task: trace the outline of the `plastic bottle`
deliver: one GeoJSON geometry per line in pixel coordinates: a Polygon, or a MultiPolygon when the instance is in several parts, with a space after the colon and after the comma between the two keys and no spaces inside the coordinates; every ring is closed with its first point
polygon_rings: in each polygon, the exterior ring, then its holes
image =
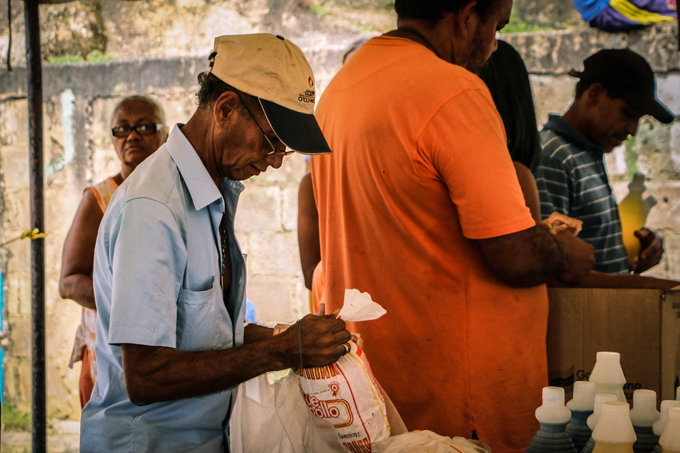
{"type": "Polygon", "coordinates": [[[678,386],[676,390],[676,401],[680,401],[680,386],[678,386]]]}
{"type": "Polygon", "coordinates": [[[616,352],[598,352],[596,358],[596,363],[590,376],[589,381],[596,384],[596,394],[614,394],[620,402],[626,402],[626,398],[623,389],[626,380],[620,364],[620,354],[616,352]]]}
{"type": "MultiPolygon", "coordinates": [[[[670,400],[665,400],[661,402],[660,409],[660,419],[654,423],[653,428],[654,435],[661,436],[669,420],[669,412],[670,408],[676,407],[680,407],[680,401],[670,400]]],[[[658,443],[654,450],[655,453],[662,453],[662,447],[658,443]]]]}
{"type": "MultiPolygon", "coordinates": [[[[592,415],[588,417],[587,424],[592,432],[595,428],[597,423],[601,415],[602,405],[605,402],[613,402],[617,401],[617,397],[615,395],[607,394],[596,394],[595,399],[594,407],[594,411],[592,415]]],[[[592,453],[595,445],[595,442],[592,435],[580,453],[592,453]]]]}
{"type": "Polygon", "coordinates": [[[663,453],[680,453],[680,407],[670,407],[668,413],[669,419],[666,425],[659,441],[663,453]]]}
{"type": "Polygon", "coordinates": [[[660,418],[660,412],[656,410],[656,392],[651,390],[639,389],[634,391],[633,400],[633,409],[630,410],[630,418],[636,434],[637,440],[633,447],[635,453],[651,453],[659,440],[659,436],[655,435],[652,428],[654,423],[660,418]]]}
{"type": "Polygon", "coordinates": [[[602,404],[602,414],[593,432],[592,436],[595,442],[593,453],[634,453],[633,446],[637,438],[630,419],[628,403],[616,401],[614,402],[606,402],[602,404]]]}
{"type": "Polygon", "coordinates": [[[578,453],[581,451],[591,436],[592,432],[587,423],[587,418],[594,413],[595,395],[595,384],[588,381],[578,381],[574,383],[574,398],[565,405],[571,412],[571,421],[568,425],[566,431],[573,443],[578,453]]]}
{"type": "Polygon", "coordinates": [[[629,265],[636,261],[641,249],[641,245],[639,239],[635,236],[634,232],[644,227],[646,219],[650,210],[658,202],[652,195],[643,200],[642,195],[646,189],[644,183],[645,179],[645,175],[639,172],[634,174],[633,179],[629,184],[629,193],[619,205],[619,210],[621,221],[623,243],[627,249],[629,265]]]}
{"type": "Polygon", "coordinates": [[[547,453],[551,452],[560,453],[576,453],[576,449],[566,432],[566,427],[571,417],[571,412],[565,406],[565,393],[563,388],[559,387],[544,387],[542,393],[543,404],[535,411],[536,417],[540,424],[540,428],[536,435],[526,450],[526,453],[547,453]]]}

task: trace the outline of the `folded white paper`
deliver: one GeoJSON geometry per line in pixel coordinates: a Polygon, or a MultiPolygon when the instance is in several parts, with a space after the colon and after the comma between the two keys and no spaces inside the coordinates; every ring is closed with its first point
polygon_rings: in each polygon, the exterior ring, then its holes
{"type": "Polygon", "coordinates": [[[386,314],[386,310],[380,305],[372,300],[368,293],[363,293],[356,289],[346,289],[345,292],[344,304],[337,317],[338,319],[342,319],[347,322],[354,322],[374,320],[379,318],[386,314]]]}

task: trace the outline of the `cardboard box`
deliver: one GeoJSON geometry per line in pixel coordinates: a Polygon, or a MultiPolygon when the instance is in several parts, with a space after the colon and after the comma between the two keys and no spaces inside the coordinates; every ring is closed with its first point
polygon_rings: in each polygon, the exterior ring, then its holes
{"type": "Polygon", "coordinates": [[[643,289],[602,289],[550,288],[549,293],[550,305],[548,335],[548,357],[550,385],[565,387],[567,401],[572,398],[574,380],[587,380],[594,366],[597,351],[614,351],[621,353],[621,363],[627,382],[623,390],[631,406],[634,389],[642,388],[656,391],[659,400],[675,399],[675,392],[680,383],[680,291],[667,291],[643,289]]]}

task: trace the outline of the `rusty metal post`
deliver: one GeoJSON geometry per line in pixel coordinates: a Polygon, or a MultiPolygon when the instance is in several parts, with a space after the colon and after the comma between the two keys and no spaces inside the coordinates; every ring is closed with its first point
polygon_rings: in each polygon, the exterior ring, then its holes
{"type": "MultiPolygon", "coordinates": [[[[24,15],[26,34],[26,58],[28,78],[29,151],[31,229],[37,228],[40,232],[44,232],[43,147],[43,111],[41,53],[40,46],[39,0],[24,0],[24,15]]],[[[47,450],[46,413],[45,299],[44,256],[44,239],[31,240],[31,282],[32,350],[32,452],[43,453],[47,450]]]]}

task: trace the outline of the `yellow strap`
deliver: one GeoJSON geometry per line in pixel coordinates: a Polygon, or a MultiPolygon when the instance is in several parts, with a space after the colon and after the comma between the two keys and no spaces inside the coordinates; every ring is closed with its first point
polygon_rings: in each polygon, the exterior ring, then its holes
{"type": "Polygon", "coordinates": [[[674,21],[676,20],[670,16],[666,16],[641,9],[627,0],[610,0],[610,6],[629,20],[636,22],[643,25],[650,25],[656,23],[674,21]]]}
{"type": "Polygon", "coordinates": [[[26,230],[19,236],[9,240],[1,244],[0,243],[0,248],[18,240],[29,238],[27,239],[33,240],[40,239],[45,237],[48,235],[45,233],[40,233],[37,227],[36,229],[30,230],[26,230]]]}

